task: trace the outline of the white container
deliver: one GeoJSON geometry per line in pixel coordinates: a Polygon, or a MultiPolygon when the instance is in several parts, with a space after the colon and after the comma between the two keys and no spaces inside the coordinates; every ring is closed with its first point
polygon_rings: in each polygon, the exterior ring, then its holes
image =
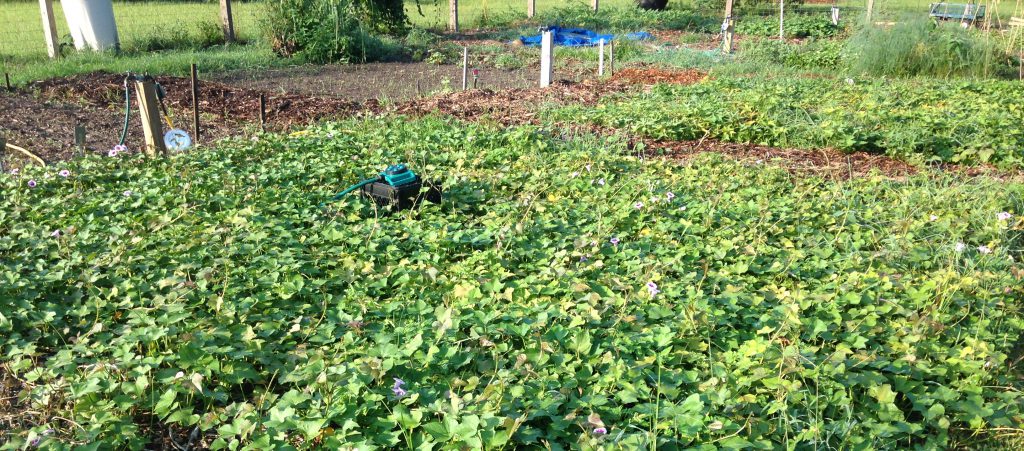
{"type": "Polygon", "coordinates": [[[119,41],[113,9],[112,0],[61,0],[61,5],[76,48],[80,50],[90,49],[99,51],[119,48],[119,41]]]}

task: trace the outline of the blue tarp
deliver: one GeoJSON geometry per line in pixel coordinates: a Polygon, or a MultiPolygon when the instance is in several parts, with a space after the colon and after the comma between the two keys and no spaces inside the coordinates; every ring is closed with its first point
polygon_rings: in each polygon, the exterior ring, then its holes
{"type": "MultiPolygon", "coordinates": [[[[575,47],[594,46],[598,45],[601,38],[608,42],[616,38],[614,34],[599,34],[587,29],[579,28],[565,28],[553,26],[545,29],[553,32],[554,45],[559,46],[575,47]]],[[[521,36],[520,40],[524,46],[541,46],[542,35],[539,34],[534,36],[521,36]]],[[[644,40],[651,39],[654,37],[646,32],[628,33],[625,39],[636,40],[644,40]]]]}

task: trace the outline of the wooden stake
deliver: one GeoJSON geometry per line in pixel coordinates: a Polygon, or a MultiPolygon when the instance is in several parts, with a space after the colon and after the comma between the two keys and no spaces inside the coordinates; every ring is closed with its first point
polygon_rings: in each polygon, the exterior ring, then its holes
{"type": "Polygon", "coordinates": [[[535,15],[536,11],[536,0],[527,0],[527,17],[532,19],[535,15]]]}
{"type": "Polygon", "coordinates": [[[869,26],[870,24],[871,26],[873,13],[874,0],[867,0],[866,15],[866,20],[869,26]]]}
{"type": "Polygon", "coordinates": [[[553,63],[553,32],[549,31],[543,31],[542,36],[541,63],[540,87],[544,88],[549,86],[551,82],[552,69],[553,63]]]}
{"type": "Polygon", "coordinates": [[[220,0],[220,14],[225,42],[231,43],[235,41],[235,31],[233,21],[233,17],[231,5],[231,0],[220,0]]]}
{"type": "Polygon", "coordinates": [[[59,49],[56,25],[55,17],[52,5],[52,0],[39,0],[44,36],[48,55],[52,59],[59,57],[59,49]]]}
{"type": "Polygon", "coordinates": [[[459,32],[458,2],[458,0],[449,0],[450,11],[449,22],[449,30],[455,33],[459,32]]]}
{"type": "Polygon", "coordinates": [[[74,137],[75,144],[77,151],[79,157],[83,157],[85,153],[86,141],[86,129],[84,125],[80,124],[75,126],[74,137]]]}
{"type": "Polygon", "coordinates": [[[160,117],[159,103],[155,84],[152,79],[144,79],[146,80],[136,81],[136,89],[141,119],[143,127],[145,142],[145,154],[149,157],[154,157],[158,155],[166,155],[166,148],[163,141],[162,123],[160,117]]]}
{"type": "Polygon", "coordinates": [[[468,78],[468,47],[463,47],[463,54],[462,77],[462,90],[466,90],[468,85],[467,86],[468,78]]]}
{"type": "Polygon", "coordinates": [[[266,95],[261,93],[259,97],[259,115],[261,131],[265,131],[266,119],[266,95]]]}
{"type": "Polygon", "coordinates": [[[603,77],[604,73],[604,68],[605,46],[605,41],[603,38],[599,40],[599,62],[598,73],[599,77],[603,77]]]}
{"type": "Polygon", "coordinates": [[[784,30],[784,12],[785,0],[779,0],[780,13],[779,18],[779,37],[780,41],[785,41],[784,30]]]}
{"type": "Polygon", "coordinates": [[[191,75],[191,85],[193,109],[193,145],[198,144],[200,137],[200,121],[199,98],[199,82],[197,72],[197,66],[194,62],[190,67],[191,75]]]}
{"type": "Polygon", "coordinates": [[[599,0],[592,0],[592,8],[594,12],[597,12],[599,8],[599,0]]]}
{"type": "Polygon", "coordinates": [[[5,166],[6,144],[6,138],[2,135],[0,135],[0,172],[6,172],[5,166]]]}
{"type": "Polygon", "coordinates": [[[734,19],[732,16],[733,4],[733,0],[726,0],[725,17],[722,27],[723,39],[723,53],[727,54],[731,54],[733,50],[734,26],[734,19]]]}
{"type": "Polygon", "coordinates": [[[614,41],[609,41],[609,75],[614,75],[615,48],[614,41]]]}
{"type": "Polygon", "coordinates": [[[5,72],[4,74],[5,78],[5,82],[6,90],[10,92],[14,90],[13,89],[10,80],[9,73],[5,72]]]}

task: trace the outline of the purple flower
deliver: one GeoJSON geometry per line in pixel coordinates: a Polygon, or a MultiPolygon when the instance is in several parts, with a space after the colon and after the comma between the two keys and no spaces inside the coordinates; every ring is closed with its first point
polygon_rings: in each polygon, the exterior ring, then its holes
{"type": "Polygon", "coordinates": [[[586,262],[588,259],[589,258],[585,255],[580,257],[579,262],[586,262]]]}
{"type": "Polygon", "coordinates": [[[571,176],[574,178],[578,177],[580,174],[580,172],[578,171],[574,171],[571,176]]]}
{"type": "Polygon", "coordinates": [[[616,245],[619,244],[620,240],[616,237],[612,237],[609,241],[612,245],[616,245]]]}
{"type": "Polygon", "coordinates": [[[19,170],[18,168],[15,168],[10,171],[10,173],[13,177],[14,176],[18,175],[20,171],[19,170]]]}
{"type": "Polygon", "coordinates": [[[59,170],[58,175],[64,178],[70,177],[71,173],[69,170],[65,169],[64,169],[60,171],[59,170]]]}
{"type": "Polygon", "coordinates": [[[407,391],[401,387],[406,383],[401,379],[397,378],[393,378],[394,380],[394,384],[392,390],[396,397],[400,398],[407,395],[407,391]]]}
{"type": "Polygon", "coordinates": [[[667,192],[666,195],[666,200],[670,202],[675,198],[675,194],[672,192],[667,192]]]}
{"type": "Polygon", "coordinates": [[[108,157],[116,157],[118,156],[118,152],[116,149],[112,149],[108,151],[108,157]]]}
{"type": "Polygon", "coordinates": [[[1004,211],[997,214],[997,218],[1000,220],[1004,221],[1008,220],[1014,216],[1010,213],[1004,211]]]}
{"type": "Polygon", "coordinates": [[[660,291],[656,283],[652,281],[651,281],[646,284],[649,293],[652,298],[656,296],[660,291]]]}
{"type": "Polygon", "coordinates": [[[589,172],[591,171],[591,164],[587,163],[585,166],[586,171],[589,172]]]}
{"type": "Polygon", "coordinates": [[[938,216],[934,215],[930,215],[929,219],[933,222],[939,219],[938,216]]]}
{"type": "Polygon", "coordinates": [[[52,237],[60,237],[61,235],[61,231],[60,229],[56,229],[49,235],[52,237]]]}
{"type": "Polygon", "coordinates": [[[126,190],[123,192],[123,196],[128,197],[132,196],[134,193],[130,190],[126,190]]]}
{"type": "Polygon", "coordinates": [[[127,146],[122,144],[118,144],[113,147],[113,150],[117,151],[119,153],[125,152],[128,150],[127,146]]]}
{"type": "Polygon", "coordinates": [[[597,181],[598,186],[599,185],[604,186],[605,184],[605,180],[606,179],[602,178],[597,181]]]}
{"type": "Polygon", "coordinates": [[[593,434],[596,435],[603,435],[607,434],[608,430],[604,427],[598,427],[594,429],[593,430],[593,434]]]}
{"type": "Polygon", "coordinates": [[[637,209],[641,209],[645,206],[644,205],[642,202],[637,202],[634,204],[634,208],[637,209]]]}
{"type": "Polygon", "coordinates": [[[990,248],[984,245],[982,245],[977,248],[977,250],[982,254],[989,254],[992,252],[990,248]]]}
{"type": "Polygon", "coordinates": [[[37,186],[37,182],[33,179],[27,182],[27,186],[30,188],[34,188],[37,186]]]}

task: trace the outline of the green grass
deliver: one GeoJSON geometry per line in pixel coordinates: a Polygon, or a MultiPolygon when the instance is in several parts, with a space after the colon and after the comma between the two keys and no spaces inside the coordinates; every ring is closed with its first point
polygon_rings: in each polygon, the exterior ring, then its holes
{"type": "MultiPolygon", "coordinates": [[[[219,24],[219,3],[164,3],[114,2],[114,9],[120,41],[124,49],[129,50],[152,39],[154,35],[172,35],[184,30],[188,33],[199,33],[199,27],[219,24]]],[[[6,27],[0,34],[0,60],[19,60],[46,58],[46,50],[38,3],[34,1],[0,1],[0,24],[19,24],[16,29],[6,27]]],[[[241,40],[253,40],[261,37],[259,24],[262,4],[237,2],[232,5],[236,33],[241,40]]],[[[62,42],[71,43],[65,18],[59,1],[55,1],[54,6],[58,36],[62,42]]]]}
{"type": "Polygon", "coordinates": [[[140,450],[149,440],[201,431],[215,449],[343,448],[518,449],[546,441],[554,448],[679,449],[714,443],[717,449],[860,449],[947,448],[1020,430],[1022,397],[1020,373],[1008,365],[1020,355],[1022,284],[1024,185],[994,179],[916,176],[901,182],[874,177],[843,182],[795,178],[780,169],[705,157],[689,165],[627,157],[625,143],[588,136],[560,140],[537,128],[500,128],[433,119],[373,118],[316,126],[309,134],[238,140],[160,161],[93,157],[0,178],[0,366],[28,387],[5,415],[0,440],[19,450],[38,437],[45,449],[77,442],[140,450]],[[348,184],[400,160],[445,188],[445,202],[387,216],[353,195],[322,211],[317,205],[348,184]]]}

